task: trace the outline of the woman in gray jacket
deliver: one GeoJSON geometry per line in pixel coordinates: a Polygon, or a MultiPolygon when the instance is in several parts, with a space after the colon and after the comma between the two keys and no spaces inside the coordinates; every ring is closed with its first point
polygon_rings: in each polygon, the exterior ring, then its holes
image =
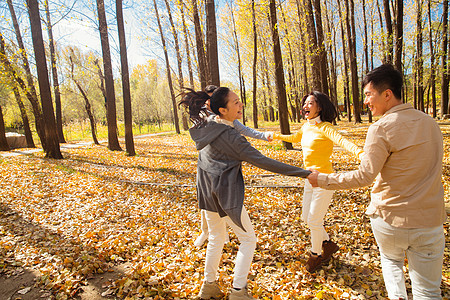
{"type": "Polygon", "coordinates": [[[224,295],[216,282],[216,276],[226,236],[226,224],[231,227],[241,243],[237,254],[234,272],[233,287],[230,291],[229,299],[253,299],[247,292],[247,279],[256,245],[256,236],[248,214],[243,204],[244,198],[244,182],[242,173],[241,162],[246,161],[262,169],[281,174],[306,178],[311,172],[306,170],[276,161],[265,156],[253,147],[233,126],[234,120],[241,118],[243,105],[238,96],[227,87],[219,87],[210,97],[204,92],[188,92],[179,103],[189,109],[190,120],[195,124],[189,131],[199,151],[197,177],[197,194],[200,208],[206,211],[205,215],[209,230],[209,242],[207,247],[204,273],[205,278],[198,296],[202,299],[218,298],[224,295]],[[215,115],[207,116],[205,104],[206,100],[210,100],[210,107],[215,115]]]}

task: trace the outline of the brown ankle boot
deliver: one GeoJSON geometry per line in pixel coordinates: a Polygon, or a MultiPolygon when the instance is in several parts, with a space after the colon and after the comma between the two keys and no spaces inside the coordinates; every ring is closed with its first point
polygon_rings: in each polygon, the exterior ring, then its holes
{"type": "Polygon", "coordinates": [[[321,255],[318,255],[310,254],[310,256],[305,266],[306,270],[310,273],[314,273],[322,264],[323,260],[321,255]]]}
{"type": "Polygon", "coordinates": [[[322,254],[322,258],[324,263],[328,263],[330,260],[333,254],[339,250],[339,246],[335,243],[330,240],[326,240],[328,241],[323,241],[322,247],[323,251],[322,254]]]}

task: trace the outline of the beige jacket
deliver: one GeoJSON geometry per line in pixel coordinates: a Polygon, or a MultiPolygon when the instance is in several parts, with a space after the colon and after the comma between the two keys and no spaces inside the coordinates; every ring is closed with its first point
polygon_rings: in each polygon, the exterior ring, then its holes
{"type": "Polygon", "coordinates": [[[375,180],[371,195],[371,201],[366,213],[370,215],[377,214],[392,226],[407,228],[422,228],[438,226],[445,222],[446,216],[444,205],[444,191],[442,183],[443,138],[438,125],[431,117],[415,109],[409,104],[400,104],[390,109],[375,123],[369,127],[364,148],[364,153],[358,170],[337,174],[319,174],[318,181],[319,186],[328,189],[347,189],[361,187],[369,185],[375,180]]]}

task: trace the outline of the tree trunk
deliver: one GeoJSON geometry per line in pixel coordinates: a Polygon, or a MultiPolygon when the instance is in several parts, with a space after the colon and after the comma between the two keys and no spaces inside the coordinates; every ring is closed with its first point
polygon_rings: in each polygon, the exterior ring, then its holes
{"type": "Polygon", "coordinates": [[[322,91],[321,76],[321,70],[319,58],[319,47],[317,39],[317,35],[315,25],[314,14],[311,0],[303,0],[303,3],[306,16],[308,43],[309,54],[311,57],[311,77],[312,75],[311,89],[315,90],[322,91]]]}
{"type": "Polygon", "coordinates": [[[94,144],[100,145],[99,144],[96,134],[96,125],[94,117],[92,113],[91,108],[90,102],[86,93],[81,86],[81,85],[76,79],[74,75],[74,63],[72,57],[73,56],[69,56],[69,60],[71,64],[71,77],[73,81],[76,85],[82,96],[85,102],[85,109],[89,119],[91,128],[91,132],[94,144]]]}
{"type": "Polygon", "coordinates": [[[393,59],[393,28],[391,15],[390,10],[390,0],[383,0],[383,4],[384,10],[385,19],[387,34],[386,45],[387,43],[386,63],[392,63],[393,59]]]}
{"type": "Polygon", "coordinates": [[[2,107],[0,104],[0,151],[9,151],[10,149],[10,148],[7,142],[6,135],[5,127],[2,109],[2,107]]]}
{"type": "Polygon", "coordinates": [[[361,123],[361,114],[359,98],[359,92],[358,73],[356,52],[355,29],[354,6],[353,0],[345,0],[346,8],[346,22],[348,38],[348,41],[350,64],[352,87],[353,111],[355,118],[355,123],[361,123]]]}
{"type": "MultiPolygon", "coordinates": [[[[171,27],[172,34],[174,38],[174,41],[177,60],[178,74],[179,91],[181,92],[184,86],[184,81],[182,69],[182,60],[177,31],[173,20],[170,6],[168,2],[168,0],[164,0],[168,14],[171,27]]],[[[188,130],[189,128],[188,122],[188,118],[187,114],[185,110],[181,111],[182,116],[182,120],[183,130],[188,130]]]]}
{"type": "MultiPolygon", "coordinates": [[[[433,39],[432,18],[431,4],[431,0],[428,0],[428,9],[429,31],[429,35],[430,57],[430,86],[429,93],[431,88],[432,107],[433,111],[433,118],[437,118],[436,105],[436,72],[435,55],[433,39]]],[[[428,104],[427,107],[428,109],[428,104]]]]}
{"type": "Polygon", "coordinates": [[[351,122],[352,118],[351,108],[350,101],[350,93],[348,69],[347,55],[346,46],[344,26],[343,24],[345,19],[344,19],[342,15],[342,11],[340,3],[340,1],[338,0],[339,15],[340,21],[341,38],[343,50],[343,57],[344,65],[343,63],[344,73],[344,104],[346,109],[348,122],[351,122]]]}
{"type": "Polygon", "coordinates": [[[320,0],[313,0],[314,9],[315,17],[315,22],[317,35],[318,51],[319,68],[320,68],[321,91],[329,96],[328,71],[328,65],[326,48],[324,39],[324,35],[322,21],[322,17],[320,0]]]}
{"type": "MultiPolygon", "coordinates": [[[[275,0],[269,0],[270,18],[270,26],[272,34],[273,46],[275,69],[275,75],[279,110],[279,114],[280,128],[281,134],[290,134],[289,121],[285,83],[284,76],[283,63],[281,51],[277,20],[276,11],[276,5],[275,0]]],[[[284,146],[288,149],[293,149],[292,145],[291,143],[283,142],[284,146]]]]}
{"type": "Polygon", "coordinates": [[[232,21],[233,34],[233,38],[235,43],[237,56],[238,60],[238,72],[239,80],[240,96],[242,101],[244,105],[243,112],[243,124],[247,123],[246,122],[245,109],[247,105],[246,101],[246,97],[245,92],[246,94],[244,77],[242,71],[242,66],[240,50],[238,37],[237,34],[236,25],[233,10],[233,8],[230,3],[230,10],[232,21]]]}
{"type": "Polygon", "coordinates": [[[395,41],[394,64],[397,70],[403,73],[402,67],[402,63],[403,41],[403,0],[395,0],[397,9],[396,11],[395,18],[396,22],[395,41]]]}
{"type": "Polygon", "coordinates": [[[206,0],[206,43],[207,47],[208,63],[210,75],[210,83],[217,86],[220,86],[219,65],[218,59],[217,38],[216,18],[215,13],[215,5],[214,0],[206,0]]]}
{"type": "Polygon", "coordinates": [[[197,4],[197,0],[192,0],[193,8],[193,16],[194,24],[196,39],[196,44],[197,54],[199,69],[199,74],[201,86],[201,89],[204,90],[207,84],[211,80],[207,77],[209,73],[206,61],[206,57],[203,39],[203,34],[201,28],[198,10],[197,4]]]}
{"type": "Polygon", "coordinates": [[[256,21],[255,4],[255,0],[252,0],[251,4],[252,14],[252,18],[253,40],[253,60],[252,69],[253,91],[252,90],[253,97],[253,120],[254,128],[258,128],[258,118],[257,95],[257,67],[258,49],[257,45],[258,43],[257,34],[256,21]]]}
{"type": "Polygon", "coordinates": [[[43,122],[44,122],[42,112],[37,95],[34,83],[33,76],[30,69],[26,50],[24,46],[21,34],[20,29],[12,2],[12,0],[7,0],[8,5],[12,19],[13,24],[15,31],[16,37],[20,50],[20,52],[24,69],[25,70],[28,88],[23,81],[18,75],[14,77],[19,84],[19,86],[25,93],[28,99],[31,104],[33,113],[35,118],[35,124],[37,133],[41,142],[42,147],[45,149],[45,134],[43,122]]]}
{"type": "Polygon", "coordinates": [[[162,29],[161,23],[160,19],[156,2],[156,0],[153,0],[155,11],[156,16],[162,44],[164,52],[165,59],[166,65],[169,88],[171,95],[173,112],[175,129],[177,134],[180,134],[179,121],[176,101],[174,91],[172,80],[171,72],[168,55],[167,50],[166,43],[162,29]]]}
{"type": "Polygon", "coordinates": [[[18,87],[13,83],[12,89],[21,114],[22,119],[24,128],[24,133],[26,140],[27,144],[27,148],[35,148],[35,145],[33,140],[32,133],[30,127],[29,120],[27,114],[26,109],[21,98],[21,96],[18,87]]]}
{"type": "Polygon", "coordinates": [[[179,0],[178,3],[180,8],[182,21],[184,38],[185,48],[187,60],[189,77],[190,81],[190,88],[193,89],[195,88],[194,84],[194,80],[192,68],[191,57],[189,43],[189,36],[185,20],[184,5],[183,1],[179,0]]]}
{"type": "Polygon", "coordinates": [[[37,0],[27,0],[27,4],[30,21],[32,35],[32,39],[34,51],[41,99],[41,104],[43,112],[45,130],[46,144],[46,148],[45,150],[47,158],[61,159],[63,158],[60,150],[55,118],[48,75],[47,64],[45,54],[45,50],[43,41],[38,2],[37,0]]]}
{"type": "MultiPolygon", "coordinates": [[[[369,62],[368,43],[368,33],[367,26],[366,9],[365,0],[362,0],[363,10],[363,14],[364,34],[364,49],[365,71],[366,75],[369,71],[369,62]]],[[[372,121],[372,114],[369,108],[367,108],[367,111],[369,119],[369,123],[373,122],[372,121]]],[[[361,104],[362,110],[364,109],[364,105],[363,100],[364,102],[363,98],[361,104]]]]}
{"type": "Polygon", "coordinates": [[[449,98],[449,74],[448,51],[448,0],[443,0],[443,25],[442,36],[443,38],[441,52],[442,52],[441,61],[442,66],[441,85],[441,109],[440,116],[442,119],[445,114],[448,114],[449,98]]]}
{"type": "Polygon", "coordinates": [[[422,19],[422,0],[417,0],[416,23],[416,76],[417,98],[417,108],[424,112],[424,97],[423,74],[423,42],[422,19]]]}
{"type": "Polygon", "coordinates": [[[52,25],[50,15],[48,0],[45,0],[44,3],[46,14],[47,25],[47,29],[49,40],[49,47],[50,51],[51,65],[53,84],[55,99],[56,126],[58,137],[60,143],[64,143],[66,142],[64,137],[62,120],[61,99],[59,84],[57,69],[56,64],[57,66],[56,54],[54,40],[53,36],[52,25]]]}
{"type": "Polygon", "coordinates": [[[106,102],[107,114],[106,114],[108,126],[108,149],[115,151],[116,150],[122,150],[119,143],[118,138],[117,126],[115,97],[114,82],[112,70],[111,56],[109,43],[107,23],[105,13],[104,0],[97,0],[97,6],[99,22],[99,29],[101,41],[105,83],[106,97],[106,102]]]}
{"type": "Polygon", "coordinates": [[[116,0],[116,12],[118,29],[120,50],[121,64],[122,85],[123,93],[124,114],[125,130],[125,136],[126,152],[128,156],[135,156],[135,150],[133,136],[133,127],[132,112],[131,99],[130,84],[128,64],[125,33],[123,18],[122,0],[116,0]]]}

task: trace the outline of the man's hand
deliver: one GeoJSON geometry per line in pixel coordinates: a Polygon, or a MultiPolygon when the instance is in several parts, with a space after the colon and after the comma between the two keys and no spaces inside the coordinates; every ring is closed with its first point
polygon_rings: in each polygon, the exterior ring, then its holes
{"type": "Polygon", "coordinates": [[[312,186],[313,187],[318,187],[318,176],[319,172],[317,170],[309,169],[312,173],[306,177],[312,186]]]}

